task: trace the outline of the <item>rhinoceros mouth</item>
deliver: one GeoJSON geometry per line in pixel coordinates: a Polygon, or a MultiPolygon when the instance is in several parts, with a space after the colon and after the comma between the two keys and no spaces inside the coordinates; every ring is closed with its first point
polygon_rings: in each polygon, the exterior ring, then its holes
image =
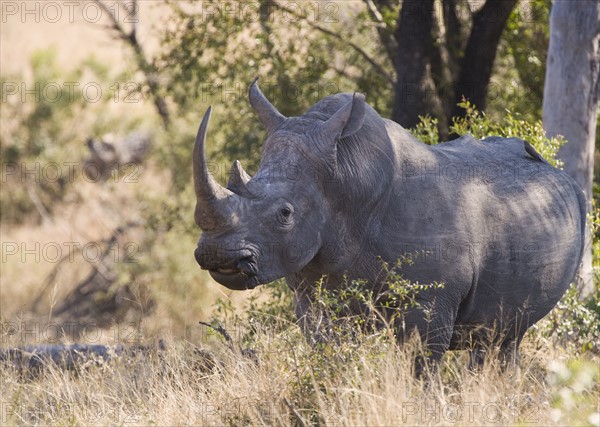
{"type": "Polygon", "coordinates": [[[220,268],[213,270],[209,270],[209,273],[214,280],[226,287],[233,290],[242,290],[253,289],[260,284],[255,275],[249,274],[238,269],[228,268],[220,268]]]}
{"type": "Polygon", "coordinates": [[[204,252],[199,246],[194,253],[196,260],[202,269],[208,270],[211,276],[219,283],[231,289],[236,290],[254,289],[259,283],[257,276],[259,272],[258,261],[258,257],[254,252],[249,249],[244,249],[240,251],[224,251],[220,252],[216,251],[204,250],[204,252]]]}
{"type": "Polygon", "coordinates": [[[242,272],[240,269],[228,268],[217,268],[219,269],[212,270],[212,271],[221,275],[227,276],[230,275],[242,274],[242,272]]]}
{"type": "Polygon", "coordinates": [[[253,289],[260,283],[256,276],[258,272],[256,257],[251,255],[232,260],[224,264],[212,266],[208,269],[211,276],[219,283],[231,289],[238,290],[253,289]]]}

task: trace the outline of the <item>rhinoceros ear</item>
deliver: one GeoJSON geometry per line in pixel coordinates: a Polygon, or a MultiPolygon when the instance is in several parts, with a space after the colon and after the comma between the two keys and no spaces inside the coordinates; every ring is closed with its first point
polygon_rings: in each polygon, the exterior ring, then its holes
{"type": "Polygon", "coordinates": [[[257,113],[262,124],[266,127],[269,134],[287,118],[277,111],[277,110],[263,94],[258,86],[258,76],[252,84],[249,91],[249,100],[252,107],[257,113]]]}
{"type": "Polygon", "coordinates": [[[333,138],[335,140],[341,139],[351,135],[358,131],[362,126],[364,122],[365,112],[365,96],[360,93],[355,93],[352,101],[348,103],[341,108],[329,119],[321,125],[319,130],[323,134],[333,138]]]}

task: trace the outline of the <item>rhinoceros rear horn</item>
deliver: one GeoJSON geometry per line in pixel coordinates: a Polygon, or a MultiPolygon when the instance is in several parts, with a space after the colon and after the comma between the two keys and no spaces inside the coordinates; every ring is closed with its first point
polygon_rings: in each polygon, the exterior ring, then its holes
{"type": "Polygon", "coordinates": [[[240,162],[237,159],[233,164],[230,171],[229,182],[228,180],[227,188],[240,196],[248,198],[248,197],[252,197],[252,194],[247,187],[247,183],[250,181],[251,177],[246,172],[243,168],[240,162]]]}
{"type": "Polygon", "coordinates": [[[252,107],[257,113],[262,124],[266,127],[268,132],[270,133],[284,121],[286,120],[286,117],[281,114],[270,102],[261,91],[258,86],[258,78],[256,78],[252,84],[249,91],[249,100],[252,107]]]}
{"type": "Polygon", "coordinates": [[[323,134],[333,138],[335,140],[349,136],[355,133],[363,126],[365,115],[365,96],[360,93],[355,93],[351,102],[349,102],[341,108],[330,118],[325,122],[320,125],[320,130],[323,134]]]}
{"type": "Polygon", "coordinates": [[[233,193],[219,184],[214,178],[210,172],[207,165],[205,149],[205,143],[207,131],[211,113],[211,107],[209,107],[200,125],[195,142],[193,154],[193,173],[195,193],[197,199],[195,211],[195,221],[198,226],[204,230],[211,230],[215,228],[220,224],[225,224],[231,215],[230,201],[233,193]]]}

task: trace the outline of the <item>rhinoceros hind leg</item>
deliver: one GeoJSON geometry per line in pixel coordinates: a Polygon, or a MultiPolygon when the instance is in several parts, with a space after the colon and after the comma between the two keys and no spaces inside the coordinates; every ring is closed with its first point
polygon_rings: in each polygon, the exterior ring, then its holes
{"type": "Polygon", "coordinates": [[[469,351],[468,370],[472,372],[477,372],[481,371],[484,365],[487,356],[487,352],[483,345],[477,345],[469,351]]]}
{"type": "Polygon", "coordinates": [[[505,338],[500,347],[499,358],[500,366],[503,371],[510,370],[518,370],[520,361],[519,348],[520,343],[524,335],[520,335],[516,337],[509,336],[505,338]]]}

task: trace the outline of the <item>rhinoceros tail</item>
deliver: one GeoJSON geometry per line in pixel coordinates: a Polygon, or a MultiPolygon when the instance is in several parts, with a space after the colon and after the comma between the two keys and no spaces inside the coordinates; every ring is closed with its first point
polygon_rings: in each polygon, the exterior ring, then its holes
{"type": "Polygon", "coordinates": [[[548,164],[548,163],[535,149],[531,144],[526,141],[523,141],[525,150],[531,157],[538,161],[548,164]]]}

